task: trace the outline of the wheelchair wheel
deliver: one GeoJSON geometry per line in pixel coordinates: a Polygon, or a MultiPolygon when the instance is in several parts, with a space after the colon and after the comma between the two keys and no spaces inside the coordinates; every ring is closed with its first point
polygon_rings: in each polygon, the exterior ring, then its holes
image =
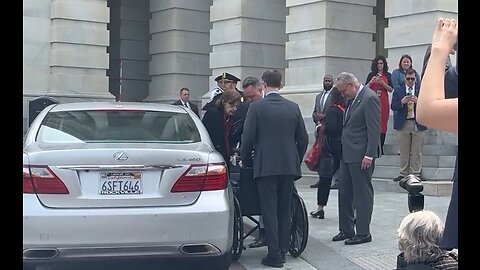
{"type": "Polygon", "coordinates": [[[233,261],[237,261],[240,257],[243,250],[243,236],[244,232],[243,227],[243,219],[240,207],[240,205],[236,197],[234,197],[234,229],[233,238],[232,251],[231,249],[232,255],[232,259],[233,261]]]}
{"type": "Polygon", "coordinates": [[[289,252],[292,257],[297,257],[303,252],[306,247],[308,238],[308,230],[309,228],[308,223],[308,219],[307,210],[304,203],[303,199],[296,193],[294,193],[292,199],[292,223],[290,239],[289,248],[289,252]]]}

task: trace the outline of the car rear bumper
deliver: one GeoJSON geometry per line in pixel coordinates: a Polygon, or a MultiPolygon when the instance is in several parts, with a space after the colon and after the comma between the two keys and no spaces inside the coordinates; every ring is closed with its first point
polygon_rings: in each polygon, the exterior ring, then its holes
{"type": "Polygon", "coordinates": [[[233,218],[233,212],[230,201],[231,193],[226,190],[202,192],[196,203],[188,206],[170,207],[122,208],[90,209],[55,209],[47,208],[40,204],[34,194],[24,194],[23,223],[23,239],[24,261],[87,259],[113,257],[131,258],[138,257],[180,257],[213,256],[221,255],[229,251],[232,244],[233,218]]]}

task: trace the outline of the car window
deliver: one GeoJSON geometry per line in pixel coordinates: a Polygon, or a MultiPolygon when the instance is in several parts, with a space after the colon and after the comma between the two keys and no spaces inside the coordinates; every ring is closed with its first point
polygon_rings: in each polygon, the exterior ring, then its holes
{"type": "Polygon", "coordinates": [[[93,110],[91,111],[73,111],[49,112],[43,120],[36,139],[38,142],[51,143],[92,143],[99,142],[103,143],[108,142],[156,142],[179,143],[190,143],[200,141],[200,135],[192,118],[186,113],[180,113],[161,111],[125,110],[93,110]]]}

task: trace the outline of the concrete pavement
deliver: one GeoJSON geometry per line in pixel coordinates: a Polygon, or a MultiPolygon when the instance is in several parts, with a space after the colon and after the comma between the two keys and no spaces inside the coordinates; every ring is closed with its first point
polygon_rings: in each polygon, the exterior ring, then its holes
{"type": "MultiPolygon", "coordinates": [[[[325,219],[321,220],[309,217],[309,237],[306,249],[298,258],[292,258],[288,253],[283,269],[308,270],[320,269],[359,270],[396,269],[396,257],[398,253],[396,230],[401,221],[409,212],[406,192],[397,192],[375,191],[374,208],[371,225],[372,242],[350,246],[345,245],[343,241],[337,242],[331,241],[332,237],[338,233],[338,190],[331,190],[329,201],[325,209],[325,219]]],[[[244,250],[238,262],[233,263],[230,270],[274,269],[262,265],[261,260],[267,253],[267,247],[248,249],[244,250]]],[[[308,213],[316,208],[316,190],[308,186],[314,182],[311,178],[303,177],[296,182],[297,188],[306,205],[308,213]]],[[[425,196],[425,209],[435,211],[444,222],[447,212],[450,196],[437,197],[425,196]]],[[[245,240],[245,247],[255,239],[250,237],[245,240]]]]}

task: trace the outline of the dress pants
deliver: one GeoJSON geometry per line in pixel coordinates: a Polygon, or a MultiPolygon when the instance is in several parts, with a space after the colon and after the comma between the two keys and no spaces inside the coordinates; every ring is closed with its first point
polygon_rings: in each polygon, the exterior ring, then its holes
{"type": "Polygon", "coordinates": [[[406,176],[411,173],[415,175],[420,176],[421,170],[421,160],[423,143],[424,131],[417,131],[415,128],[415,120],[406,120],[401,130],[397,130],[397,136],[400,154],[400,176],[406,176]]]}
{"type": "Polygon", "coordinates": [[[281,251],[288,251],[290,235],[291,219],[291,201],[293,189],[293,176],[288,176],[281,175],[277,176],[256,177],[262,215],[265,229],[265,233],[268,249],[268,256],[274,257],[279,256],[281,251]]]}
{"type": "Polygon", "coordinates": [[[373,212],[374,196],[373,186],[371,181],[374,168],[374,159],[371,166],[365,170],[361,170],[361,162],[350,163],[346,163],[342,160],[340,164],[341,176],[338,196],[339,212],[339,230],[349,234],[365,235],[370,234],[370,227],[371,217],[373,212]],[[356,229],[354,223],[355,215],[356,213],[356,229]]]}

